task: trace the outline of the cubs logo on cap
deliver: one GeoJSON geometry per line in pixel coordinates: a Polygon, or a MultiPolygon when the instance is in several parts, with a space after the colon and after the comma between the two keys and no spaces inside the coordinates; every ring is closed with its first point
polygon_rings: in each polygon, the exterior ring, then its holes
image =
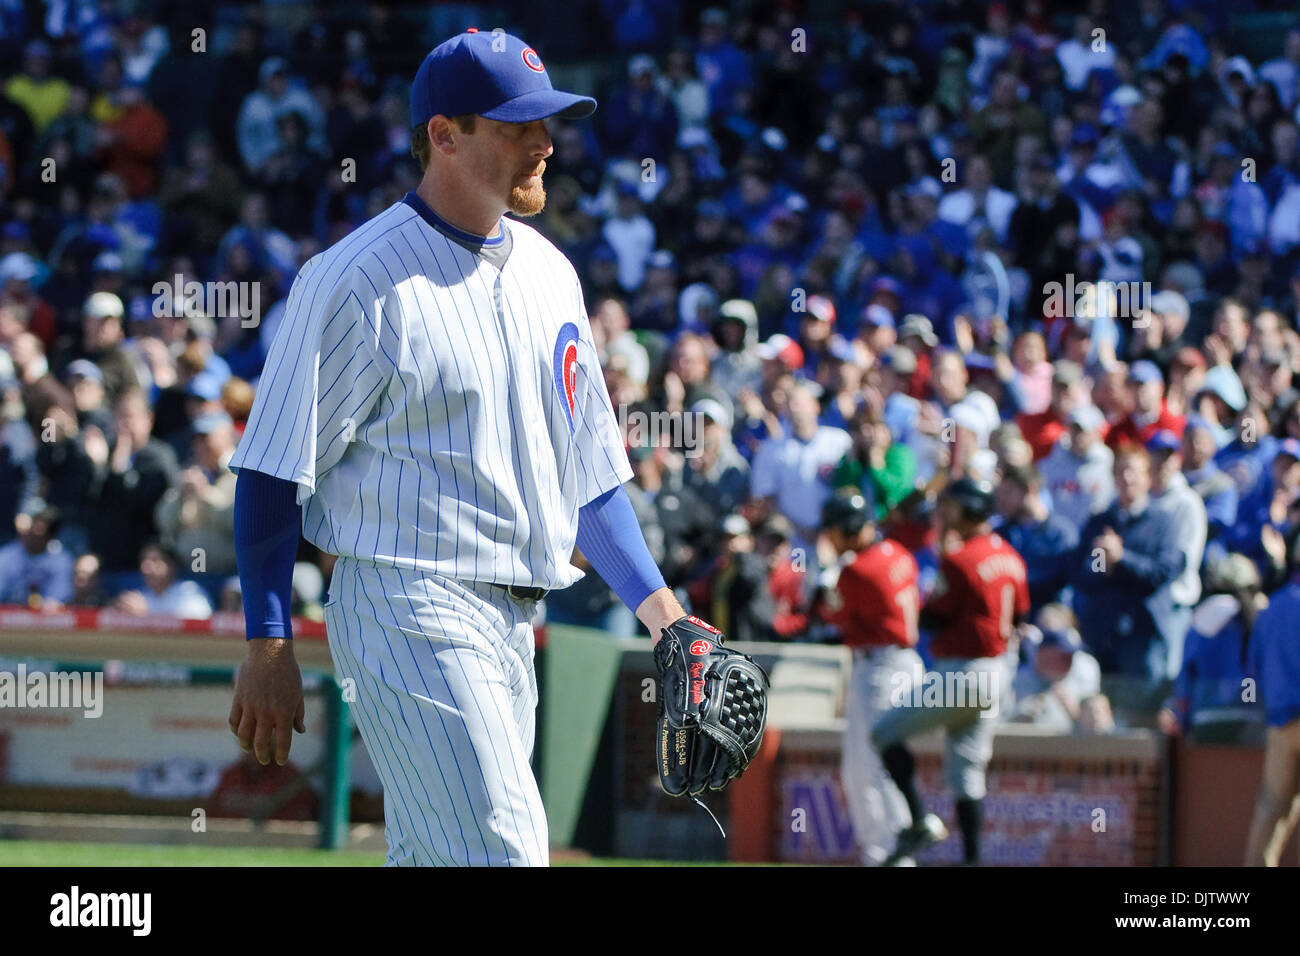
{"type": "Polygon", "coordinates": [[[454,116],[474,114],[502,122],[525,123],[550,117],[581,118],[592,114],[597,102],[591,97],[554,89],[538,52],[522,40],[502,30],[487,33],[471,28],[440,44],[426,56],[417,73],[410,94],[410,126],[424,126],[434,115],[454,116]]]}

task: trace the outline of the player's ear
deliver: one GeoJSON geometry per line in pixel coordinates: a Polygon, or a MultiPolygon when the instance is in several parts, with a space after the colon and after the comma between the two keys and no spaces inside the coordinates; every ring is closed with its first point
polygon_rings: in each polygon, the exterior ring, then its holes
{"type": "Polygon", "coordinates": [[[454,152],[456,144],[455,139],[456,127],[448,117],[439,114],[431,118],[427,125],[426,130],[429,137],[432,149],[445,153],[454,152]]]}

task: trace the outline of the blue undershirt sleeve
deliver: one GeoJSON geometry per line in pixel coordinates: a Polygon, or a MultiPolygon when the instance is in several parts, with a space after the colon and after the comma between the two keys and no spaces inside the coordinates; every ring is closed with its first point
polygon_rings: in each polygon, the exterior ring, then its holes
{"type": "Polygon", "coordinates": [[[254,470],[240,469],[237,478],[234,507],[234,543],[240,579],[247,638],[292,638],[290,617],[293,568],[300,534],[301,510],[297,502],[297,485],[293,482],[276,478],[254,470]]]}
{"type": "Polygon", "coordinates": [[[626,490],[620,486],[601,495],[579,509],[576,544],[597,572],[633,613],[651,593],[667,586],[649,551],[626,490]]]}

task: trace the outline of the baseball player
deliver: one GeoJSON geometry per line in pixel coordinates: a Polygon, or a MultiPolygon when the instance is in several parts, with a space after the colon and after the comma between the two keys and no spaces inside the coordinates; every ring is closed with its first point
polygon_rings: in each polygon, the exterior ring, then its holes
{"type": "Polygon", "coordinates": [[[845,488],[829,499],[823,509],[823,532],[841,561],[823,571],[818,606],[823,617],[838,628],[844,644],[853,650],[853,662],[845,711],[846,720],[841,777],[862,860],[867,865],[880,865],[894,848],[897,834],[911,822],[903,796],[887,775],[869,739],[875,720],[890,710],[890,695],[899,692],[910,695],[912,683],[923,673],[923,663],[914,648],[918,638],[919,595],[917,562],[903,545],[882,536],[875,527],[874,510],[863,495],[845,488]]]}
{"type": "Polygon", "coordinates": [[[545,119],[588,117],[597,106],[592,98],[554,89],[538,53],[515,36],[469,30],[437,46],[421,64],[410,92],[413,150],[424,171],[417,189],[305,264],[294,281],[232,469],[237,471],[235,531],[250,650],[236,682],[229,726],[262,763],[287,761],[292,729],[303,732],[304,704],[288,619],[290,576],[299,534],[338,557],[325,610],[329,645],[341,682],[353,686],[360,733],[384,785],[387,865],[547,865],[547,822],[530,764],[537,697],[531,617],[547,590],[569,586],[582,575],[569,561],[575,544],[657,640],[686,617],[651,559],[623,486],[632,474],[603,380],[576,272],[564,255],[521,219],[544,208],[543,172],[552,147],[545,119]]]}
{"type": "Polygon", "coordinates": [[[955,795],[965,863],[978,864],[980,856],[981,803],[986,791],[986,769],[992,753],[995,718],[1009,700],[1017,653],[1014,632],[1030,611],[1026,564],[1010,545],[990,530],[989,520],[994,511],[993,491],[988,482],[962,477],[950,483],[941,493],[936,514],[941,552],[939,572],[933,593],[920,612],[920,626],[936,632],[929,647],[936,663],[933,677],[942,678],[942,692],[936,706],[928,693],[920,700],[903,700],[876,723],[871,736],[884,765],[907,801],[912,823],[901,834],[888,864],[900,862],[929,844],[947,838],[946,827],[936,815],[924,813],[914,783],[914,759],[905,742],[909,738],[940,727],[946,730],[945,772],[955,795]]]}

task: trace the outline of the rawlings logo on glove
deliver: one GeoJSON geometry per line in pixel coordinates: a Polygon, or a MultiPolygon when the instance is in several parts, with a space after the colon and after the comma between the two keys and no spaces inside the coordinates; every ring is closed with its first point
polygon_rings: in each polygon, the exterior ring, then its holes
{"type": "Polygon", "coordinates": [[[758,751],[765,728],[769,680],[762,668],[746,655],[724,648],[722,632],[691,615],[665,628],[653,652],[659,678],[658,758],[660,783],[669,795],[696,795],[706,790],[722,790],[745,770],[758,751]]]}

